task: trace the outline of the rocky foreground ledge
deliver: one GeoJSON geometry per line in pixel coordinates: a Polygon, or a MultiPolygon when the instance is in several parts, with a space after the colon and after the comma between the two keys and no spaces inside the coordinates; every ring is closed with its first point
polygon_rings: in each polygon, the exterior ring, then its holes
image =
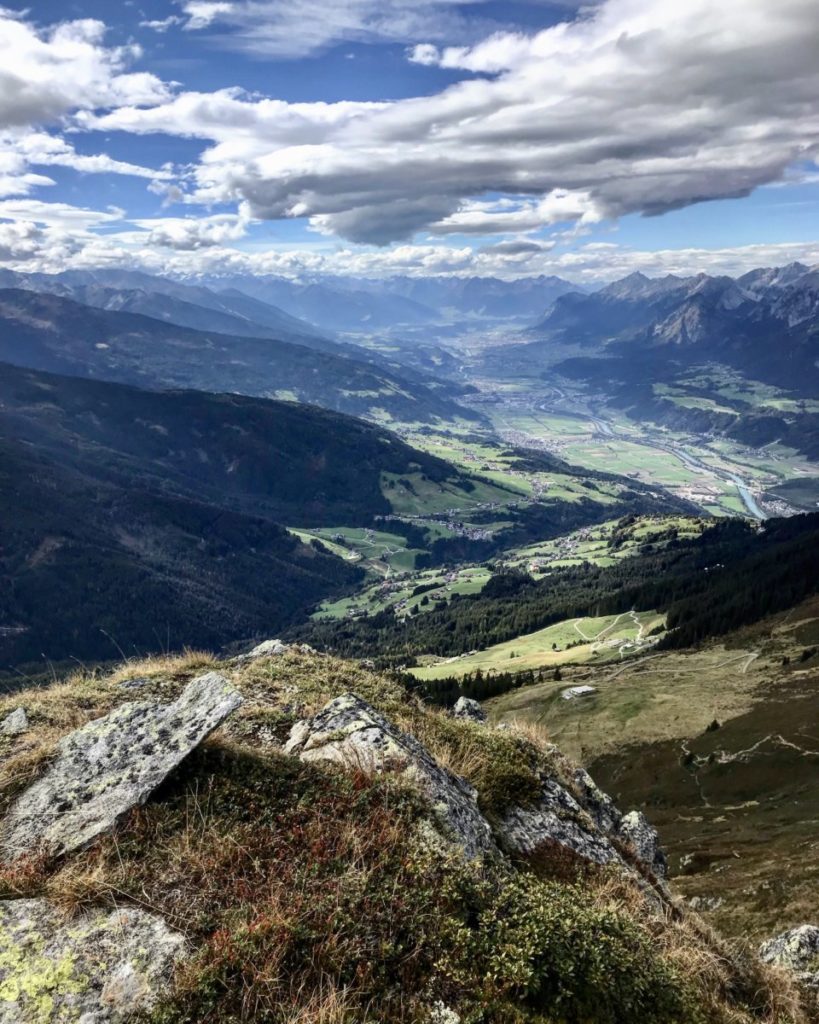
{"type": "Polygon", "coordinates": [[[397,684],[363,668],[271,640],[240,659],[218,665],[198,654],[125,666],[107,678],[80,674],[64,685],[6,700],[0,724],[0,1022],[251,1021],[545,1022],[549,1020],[684,1024],[717,1021],[806,1024],[815,1019],[811,967],[819,947],[819,928],[775,940],[756,957],[722,944],[673,898],[658,836],[640,811],[621,812],[585,772],[539,736],[490,727],[477,703],[462,699],[450,714],[424,707],[397,684]]]}

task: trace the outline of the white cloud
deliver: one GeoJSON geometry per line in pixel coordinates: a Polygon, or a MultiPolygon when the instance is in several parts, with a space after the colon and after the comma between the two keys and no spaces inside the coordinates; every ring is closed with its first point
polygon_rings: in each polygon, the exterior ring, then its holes
{"type": "Polygon", "coordinates": [[[22,126],[53,121],[72,110],[110,108],[122,105],[155,103],[167,98],[169,89],[152,74],[126,72],[126,66],[140,54],[135,46],[109,47],[104,46],[105,27],[101,22],[90,19],[63,22],[42,32],[19,16],[0,8],[0,127],[22,126]]]}
{"type": "MultiPolygon", "coordinates": [[[[207,28],[217,22],[230,30],[218,38],[225,46],[268,57],[291,58],[314,54],[340,42],[406,42],[420,38],[442,40],[477,40],[500,26],[497,21],[478,16],[471,10],[468,17],[464,8],[480,9],[489,0],[298,0],[236,0],[230,3],[187,0],[182,7],[191,18],[186,28],[196,29],[207,28]]],[[[533,5],[554,6],[549,0],[523,0],[533,5]]]]}
{"type": "Polygon", "coordinates": [[[44,232],[33,223],[20,221],[15,223],[0,223],[0,263],[18,263],[26,260],[37,254],[43,248],[44,232]]]}
{"type": "Polygon", "coordinates": [[[214,20],[227,15],[233,10],[235,4],[228,2],[214,2],[214,0],[190,0],[183,4],[183,9],[188,18],[184,27],[189,30],[199,30],[208,27],[214,20]]]}
{"type": "MultiPolygon", "coordinates": [[[[361,243],[388,244],[424,230],[527,230],[523,221],[549,223],[557,216],[581,221],[638,212],[653,214],[709,199],[739,196],[783,177],[793,163],[807,161],[819,148],[819,66],[815,52],[819,7],[814,0],[693,0],[672,6],[663,0],[608,0],[592,15],[531,35],[495,35],[474,47],[446,50],[435,59],[489,75],[464,81],[432,96],[386,103],[293,104],[245,96],[237,90],[182,94],[147,110],[135,102],[105,115],[83,114],[83,126],[139,132],[162,131],[210,140],[187,194],[187,203],[248,202],[258,218],[309,217],[318,229],[361,243]],[[481,209],[474,204],[491,193],[520,200],[515,211],[481,209]]],[[[348,15],[352,5],[339,3],[339,17],[348,15]]]]}
{"type": "Polygon", "coordinates": [[[99,110],[131,104],[144,105],[168,100],[171,90],[154,75],[128,72],[127,67],[141,55],[136,46],[105,47],[105,25],[90,19],[65,22],[41,31],[20,15],[0,8],[0,196],[28,195],[35,189],[55,184],[52,179],[31,169],[52,166],[68,167],[82,173],[126,174],[149,179],[167,179],[170,171],[147,168],[103,154],[81,154],[63,138],[38,129],[60,123],[68,115],[79,110],[99,110]]]}
{"type": "Polygon", "coordinates": [[[29,194],[34,188],[54,185],[53,179],[29,172],[24,158],[12,147],[4,146],[0,141],[0,197],[29,194]]]}
{"type": "Polygon", "coordinates": [[[79,154],[72,145],[62,138],[43,132],[22,132],[18,131],[0,132],[0,152],[19,158],[20,166],[64,166],[83,173],[111,173],[145,178],[154,181],[170,180],[171,172],[168,168],[158,170],[114,159],[105,154],[79,154]]]}
{"type": "Polygon", "coordinates": [[[198,218],[194,217],[182,218],[155,218],[137,219],[133,221],[136,226],[148,232],[147,238],[140,240],[144,244],[182,251],[193,251],[221,245],[241,239],[246,234],[248,223],[246,215],[242,213],[237,215],[227,214],[198,218]]]}
{"type": "Polygon", "coordinates": [[[124,218],[124,211],[118,208],[110,208],[105,211],[100,211],[83,208],[60,202],[46,202],[34,199],[7,199],[0,202],[0,220],[9,220],[30,223],[40,226],[85,230],[102,224],[120,221],[124,218]]]}
{"type": "Polygon", "coordinates": [[[185,23],[185,18],[178,16],[172,15],[164,19],[158,20],[148,20],[139,22],[139,27],[150,29],[159,33],[165,33],[171,28],[185,23]]]}
{"type": "Polygon", "coordinates": [[[199,275],[272,274],[301,279],[323,275],[374,278],[397,276],[495,276],[507,279],[554,274],[579,283],[597,284],[618,279],[638,269],[649,276],[690,275],[701,273],[737,275],[760,266],[780,266],[794,261],[819,265],[819,243],[763,244],[719,249],[635,250],[610,242],[584,243],[568,251],[551,242],[528,238],[506,239],[479,249],[442,243],[401,245],[382,250],[333,245],[323,241],[312,246],[278,246],[243,240],[241,249],[233,246],[248,227],[241,214],[233,217],[218,215],[202,218],[146,218],[129,223],[118,210],[96,211],[30,200],[0,203],[0,264],[25,272],[106,267],[140,268],[154,274],[187,277],[199,275]],[[11,223],[1,223],[4,217],[14,218],[11,223]],[[105,225],[105,234],[94,232],[105,225]]]}
{"type": "Polygon", "coordinates": [[[460,234],[479,235],[529,232],[563,222],[570,221],[587,224],[602,220],[602,212],[588,193],[574,193],[561,189],[555,189],[541,200],[521,200],[503,199],[491,201],[465,201],[457,212],[429,226],[430,233],[437,235],[460,234]]]}

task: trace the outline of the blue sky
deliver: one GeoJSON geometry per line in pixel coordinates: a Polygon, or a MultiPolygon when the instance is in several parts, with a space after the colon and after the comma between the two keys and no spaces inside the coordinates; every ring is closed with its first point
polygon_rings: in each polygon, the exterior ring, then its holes
{"type": "Polygon", "coordinates": [[[605,280],[630,272],[741,272],[751,266],[800,260],[819,263],[818,71],[811,41],[819,30],[819,10],[813,0],[693,0],[679,9],[661,0],[601,0],[596,4],[435,0],[131,0],[124,2],[35,0],[34,4],[0,11],[0,265],[35,270],[126,264],[166,273],[393,274],[560,274],[576,280],[605,280]]]}

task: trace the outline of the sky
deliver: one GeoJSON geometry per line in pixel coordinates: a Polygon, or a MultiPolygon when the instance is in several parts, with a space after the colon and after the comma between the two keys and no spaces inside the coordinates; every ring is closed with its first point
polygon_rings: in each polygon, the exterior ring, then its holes
{"type": "Polygon", "coordinates": [[[819,6],[816,0],[512,0],[124,0],[34,0],[27,5],[0,7],[0,266],[29,272],[123,266],[182,276],[231,273],[368,276],[451,274],[513,277],[555,274],[581,283],[611,280],[629,273],[740,273],[762,264],[819,263],[819,6]]]}

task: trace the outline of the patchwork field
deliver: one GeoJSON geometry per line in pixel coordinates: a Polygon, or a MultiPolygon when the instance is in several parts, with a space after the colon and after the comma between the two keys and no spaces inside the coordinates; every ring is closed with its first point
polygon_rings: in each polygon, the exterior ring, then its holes
{"type": "MultiPolygon", "coordinates": [[[[772,444],[758,450],[718,437],[703,438],[627,420],[606,410],[605,419],[568,409],[564,412],[550,408],[535,389],[530,395],[520,394],[488,408],[495,427],[510,443],[544,449],[574,464],[599,471],[616,473],[646,484],[659,485],[694,503],[711,515],[743,515],[749,513],[736,482],[744,483],[749,493],[761,498],[784,481],[817,475],[815,465],[790,449],[772,444]]],[[[714,400],[676,396],[700,409],[714,400]]],[[[586,401],[576,396],[567,405],[586,401]]]]}
{"type": "Polygon", "coordinates": [[[397,615],[422,614],[454,596],[478,593],[498,568],[513,568],[525,571],[536,579],[543,578],[555,569],[591,562],[605,567],[635,554],[647,545],[663,545],[673,538],[686,539],[699,535],[708,523],[707,519],[668,516],[642,518],[624,527],[620,520],[614,520],[551,540],[503,551],[492,559],[492,568],[482,565],[468,565],[438,569],[413,570],[406,566],[419,552],[406,547],[405,539],[396,535],[349,529],[297,531],[302,538],[317,538],[345,558],[360,558],[363,567],[371,569],[378,578],[364,586],[358,594],[321,606],[313,618],[340,618],[378,613],[392,607],[397,615]],[[337,539],[342,536],[346,539],[343,546],[337,539]]]}

